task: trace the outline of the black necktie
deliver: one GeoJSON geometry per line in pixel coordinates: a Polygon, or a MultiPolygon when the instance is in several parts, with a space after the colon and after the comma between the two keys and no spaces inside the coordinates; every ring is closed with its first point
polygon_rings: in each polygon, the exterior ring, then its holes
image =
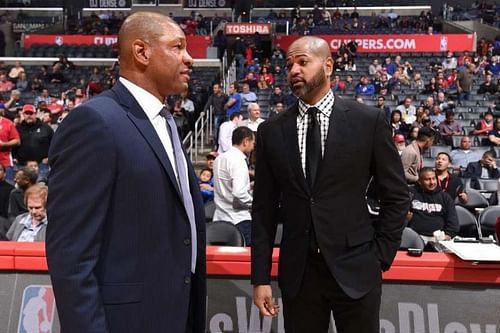
{"type": "MultiPolygon", "coordinates": [[[[306,179],[312,193],[312,191],[316,178],[320,163],[322,159],[320,126],[317,119],[317,114],[319,110],[314,107],[312,107],[307,110],[310,120],[307,130],[306,139],[306,179]]],[[[311,253],[319,253],[319,249],[315,232],[314,224],[311,220],[311,227],[309,241],[309,245],[311,253]]]]}
{"type": "Polygon", "coordinates": [[[307,110],[310,120],[309,125],[307,129],[306,140],[306,179],[311,191],[315,182],[320,163],[322,159],[320,126],[317,119],[317,114],[319,110],[314,107],[312,107],[307,110]]]}

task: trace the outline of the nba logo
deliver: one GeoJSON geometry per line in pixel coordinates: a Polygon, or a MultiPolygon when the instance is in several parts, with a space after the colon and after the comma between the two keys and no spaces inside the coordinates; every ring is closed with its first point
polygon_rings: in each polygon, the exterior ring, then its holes
{"type": "Polygon", "coordinates": [[[20,333],[51,333],[55,310],[55,302],[53,290],[50,285],[29,285],[24,289],[20,313],[19,324],[17,332],[20,333]]]}
{"type": "Polygon", "coordinates": [[[448,37],[446,36],[442,36],[440,40],[440,50],[443,51],[447,51],[448,47],[447,43],[448,41],[448,37]]]}
{"type": "Polygon", "coordinates": [[[63,37],[61,36],[56,36],[55,39],[55,44],[59,46],[63,45],[64,41],[63,42],[63,37]]]}

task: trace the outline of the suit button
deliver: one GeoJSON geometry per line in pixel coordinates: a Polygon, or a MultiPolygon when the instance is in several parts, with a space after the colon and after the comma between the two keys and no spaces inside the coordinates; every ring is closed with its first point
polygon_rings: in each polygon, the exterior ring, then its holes
{"type": "Polygon", "coordinates": [[[191,278],[189,277],[185,277],[184,282],[186,285],[190,284],[191,280],[191,278]]]}
{"type": "Polygon", "coordinates": [[[184,244],[185,245],[187,246],[191,244],[191,240],[188,238],[187,238],[183,240],[184,244]]]}
{"type": "Polygon", "coordinates": [[[312,198],[310,198],[310,201],[311,205],[314,205],[315,203],[314,199],[312,198]]]}
{"type": "Polygon", "coordinates": [[[309,234],[309,229],[306,229],[305,232],[306,235],[309,234]]]}

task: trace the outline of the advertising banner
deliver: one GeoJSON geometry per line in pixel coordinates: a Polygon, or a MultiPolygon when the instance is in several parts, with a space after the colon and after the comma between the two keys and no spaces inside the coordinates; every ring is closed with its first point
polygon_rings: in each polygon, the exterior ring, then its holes
{"type": "MultiPolygon", "coordinates": [[[[118,39],[118,35],[44,35],[26,34],[24,37],[24,48],[26,49],[30,48],[33,44],[57,44],[55,45],[72,44],[100,45],[103,44],[111,46],[117,43],[118,39]]],[[[192,58],[203,59],[207,58],[207,48],[212,44],[211,37],[207,36],[186,36],[187,40],[187,48],[192,58]]]]}
{"type": "MultiPolygon", "coordinates": [[[[327,41],[332,51],[336,51],[340,46],[342,42],[347,43],[354,39],[358,44],[357,52],[361,53],[387,53],[392,52],[396,53],[415,52],[440,52],[451,51],[455,52],[472,51],[473,47],[474,39],[472,34],[439,34],[435,35],[415,34],[403,34],[399,35],[317,35],[327,41]]],[[[289,45],[295,40],[302,36],[296,35],[289,35],[287,36],[279,36],[275,38],[275,43],[280,44],[280,48],[286,51],[289,45]]]]}
{"type": "Polygon", "coordinates": [[[229,0],[184,0],[184,7],[187,8],[229,8],[231,5],[229,0]]]}
{"type": "Polygon", "coordinates": [[[271,23],[227,23],[225,27],[225,35],[252,35],[256,32],[262,35],[267,35],[271,34],[271,23]]]}
{"type": "Polygon", "coordinates": [[[87,5],[88,8],[100,8],[117,9],[121,9],[130,8],[132,3],[131,4],[131,0],[88,0],[87,5]]]}

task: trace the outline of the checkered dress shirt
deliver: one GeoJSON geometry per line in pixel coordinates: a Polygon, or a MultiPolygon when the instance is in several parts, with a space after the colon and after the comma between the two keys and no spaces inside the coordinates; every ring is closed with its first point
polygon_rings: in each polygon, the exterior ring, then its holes
{"type": "Polygon", "coordinates": [[[329,125],[329,119],[333,110],[334,100],[334,94],[330,89],[328,92],[319,102],[314,105],[310,105],[299,99],[298,107],[299,111],[297,118],[297,126],[299,150],[301,157],[302,166],[304,174],[306,173],[306,137],[308,126],[310,125],[311,121],[310,117],[307,111],[310,107],[316,107],[319,111],[317,114],[321,135],[321,145],[322,157],[324,154],[325,146],[329,125]]]}

